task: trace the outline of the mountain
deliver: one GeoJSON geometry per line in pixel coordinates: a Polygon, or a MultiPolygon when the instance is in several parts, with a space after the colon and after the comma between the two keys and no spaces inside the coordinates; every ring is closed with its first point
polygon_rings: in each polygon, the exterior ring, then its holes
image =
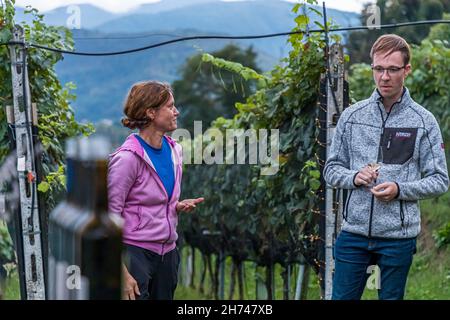
{"type": "MultiPolygon", "coordinates": [[[[74,12],[73,7],[78,7],[80,15],[80,27],[84,29],[93,29],[109,21],[124,16],[121,14],[117,14],[106,11],[96,6],[88,4],[80,4],[76,5],[60,7],[43,13],[45,23],[50,24],[48,25],[64,26],[71,28],[68,22],[73,14],[74,12]]],[[[16,17],[17,21],[23,21],[30,22],[31,20],[30,15],[25,15],[24,12],[25,9],[20,7],[16,7],[16,17]]]]}
{"type": "MultiPolygon", "coordinates": [[[[202,35],[253,35],[275,33],[290,31],[294,25],[294,15],[291,11],[294,4],[279,0],[259,0],[235,2],[224,2],[217,0],[164,0],[157,3],[147,4],[121,15],[111,13],[90,5],[80,5],[82,30],[72,29],[77,51],[100,52],[109,52],[141,47],[185,36],[202,35]]],[[[290,49],[286,41],[287,36],[262,39],[246,40],[192,40],[125,55],[102,57],[93,57],[66,55],[63,61],[57,64],[57,73],[63,83],[71,81],[75,83],[77,99],[73,104],[78,120],[97,121],[101,119],[111,119],[116,122],[121,117],[123,101],[130,86],[137,81],[151,79],[171,82],[179,78],[181,67],[188,58],[199,51],[210,52],[220,49],[231,42],[244,47],[253,46],[258,55],[258,66],[265,71],[270,70],[281,58],[286,56],[290,49]]],[[[327,15],[341,26],[359,25],[358,14],[329,9],[327,15]]],[[[50,24],[64,24],[68,16],[66,6],[45,13],[45,21],[50,24]]],[[[312,13],[311,20],[323,20],[312,13]]],[[[311,21],[311,28],[318,27],[311,21]]]]}
{"type": "MultiPolygon", "coordinates": [[[[125,55],[98,57],[93,57],[66,55],[63,61],[57,64],[57,73],[59,78],[63,83],[71,81],[75,83],[77,87],[76,93],[77,99],[73,104],[77,119],[95,121],[101,119],[113,119],[117,122],[121,115],[123,102],[129,88],[134,82],[152,79],[171,82],[179,77],[179,69],[186,59],[198,52],[200,45],[206,53],[217,50],[225,46],[223,41],[215,40],[200,44],[193,41],[180,42],[171,45],[125,55]]],[[[77,40],[77,51],[103,52],[119,51],[131,48],[141,47],[148,44],[149,40],[140,38],[127,41],[107,40],[85,41],[77,40]]],[[[74,37],[98,37],[100,33],[82,30],[74,30],[74,37]]],[[[172,39],[164,35],[152,37],[151,42],[154,43],[172,39]]],[[[204,32],[191,30],[187,31],[178,30],[181,36],[194,32],[199,35],[204,32]]]]}
{"type": "MultiPolygon", "coordinates": [[[[209,0],[209,3],[195,4],[157,13],[132,13],[126,16],[117,18],[100,25],[96,29],[107,33],[122,32],[143,32],[153,30],[162,30],[173,31],[179,29],[192,29],[203,30],[213,33],[225,33],[239,35],[258,34],[284,32],[293,28],[295,15],[292,11],[293,3],[277,0],[259,1],[226,2],[209,0]]],[[[328,9],[327,14],[337,23],[341,25],[355,25],[359,23],[359,15],[352,13],[347,13],[333,9],[328,9]]],[[[310,19],[322,21],[322,18],[313,13],[310,19]]]]}
{"type": "Polygon", "coordinates": [[[220,1],[218,0],[188,0],[190,1],[182,0],[165,0],[154,3],[144,4],[140,6],[136,9],[131,11],[130,13],[137,13],[141,14],[146,13],[158,13],[171,10],[178,9],[188,6],[194,5],[212,3],[220,1]]]}

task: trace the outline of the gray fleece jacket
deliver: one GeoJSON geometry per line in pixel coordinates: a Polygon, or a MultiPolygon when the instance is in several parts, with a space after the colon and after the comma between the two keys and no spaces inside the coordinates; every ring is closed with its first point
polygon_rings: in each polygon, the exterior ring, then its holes
{"type": "Polygon", "coordinates": [[[333,187],[349,190],[343,212],[344,217],[342,230],[370,237],[391,238],[414,238],[420,233],[420,212],[418,200],[440,195],[448,190],[449,182],[443,141],[439,126],[434,116],[427,110],[412,100],[409,91],[405,88],[401,99],[392,106],[390,113],[386,112],[379,93],[376,89],[370,98],[359,102],[344,110],[338,122],[327,161],[324,170],[324,177],[327,183],[333,187]],[[389,181],[398,183],[399,191],[397,198],[387,203],[379,201],[373,196],[368,187],[354,185],[354,179],[359,170],[368,164],[376,162],[382,163],[376,184],[389,181]]]}

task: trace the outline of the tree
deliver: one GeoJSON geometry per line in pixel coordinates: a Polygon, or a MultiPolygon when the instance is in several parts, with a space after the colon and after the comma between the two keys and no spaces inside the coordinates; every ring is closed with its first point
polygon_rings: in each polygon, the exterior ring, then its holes
{"type": "MultiPolygon", "coordinates": [[[[446,46],[450,48],[450,24],[440,24],[433,26],[430,30],[430,32],[428,38],[430,40],[438,40],[443,41],[446,46]]],[[[443,18],[443,19],[448,20],[450,20],[450,13],[444,13],[443,18]]]]}
{"type": "MultiPolygon", "coordinates": [[[[269,300],[275,296],[271,281],[276,262],[286,269],[290,264],[298,263],[302,256],[316,273],[324,265],[318,249],[324,244],[318,234],[318,221],[321,216],[317,207],[320,200],[317,193],[320,187],[320,163],[316,157],[320,147],[316,140],[320,130],[317,125],[320,75],[325,71],[324,51],[325,44],[323,36],[318,34],[306,35],[300,33],[289,36],[289,42],[292,47],[288,57],[266,74],[260,74],[237,63],[204,55],[203,60],[220,69],[231,71],[244,79],[253,79],[257,84],[257,90],[242,103],[236,103],[237,114],[230,118],[218,117],[210,127],[223,133],[228,129],[279,129],[279,155],[272,160],[278,171],[273,175],[261,173],[262,164],[252,165],[199,165],[187,167],[184,172],[183,191],[186,197],[197,196],[199,191],[206,199],[195,215],[182,215],[180,224],[187,243],[196,247],[205,255],[218,254],[219,248],[232,258],[236,266],[245,259],[253,261],[258,265],[266,267],[266,284],[269,300]]],[[[300,12],[301,4],[296,4],[294,8],[296,26],[293,31],[304,31],[309,21],[308,17],[300,12]]]]}
{"type": "MultiPolygon", "coordinates": [[[[380,8],[381,20],[381,24],[386,24],[424,20],[442,19],[444,10],[450,11],[450,0],[432,0],[428,1],[410,0],[377,0],[376,5],[380,8]]],[[[411,44],[420,44],[421,40],[427,36],[432,25],[420,25],[391,29],[378,29],[349,32],[346,46],[352,63],[357,63],[361,62],[370,63],[369,53],[372,46],[376,39],[383,34],[390,33],[395,33],[403,37],[411,44]]],[[[364,7],[361,13],[361,24],[366,25],[368,18],[374,13],[368,9],[372,5],[368,2],[364,7]]]]}
{"type": "MultiPolygon", "coordinates": [[[[28,59],[28,70],[32,102],[37,102],[39,121],[38,120],[39,138],[45,148],[42,157],[42,163],[46,177],[50,172],[57,172],[60,167],[64,166],[64,143],[67,138],[83,134],[87,135],[93,131],[93,126],[89,124],[84,125],[76,122],[70,103],[76,98],[71,92],[75,87],[71,82],[63,86],[58,79],[55,70],[56,63],[64,58],[62,54],[29,47],[27,55],[28,59]]],[[[33,16],[33,21],[31,25],[24,23],[25,41],[64,50],[73,50],[73,40],[70,31],[63,27],[46,26],[43,22],[43,15],[38,13],[36,9],[27,8],[25,13],[33,16]]],[[[0,162],[9,151],[10,143],[7,134],[7,126],[5,112],[5,107],[12,104],[12,87],[9,51],[9,47],[3,44],[0,48],[0,76],[2,80],[0,88],[0,162]]],[[[6,0],[0,10],[0,16],[3,26],[0,30],[0,43],[6,43],[12,39],[12,31],[15,23],[14,18],[15,13],[14,0],[6,0]]],[[[48,188],[52,191],[62,190],[64,179],[58,178],[53,180],[54,184],[45,185],[41,190],[48,188]]],[[[53,197],[54,193],[50,192],[47,195],[51,201],[47,202],[49,210],[56,201],[53,197]]],[[[64,171],[60,170],[58,177],[61,177],[64,171]]]]}
{"type": "MultiPolygon", "coordinates": [[[[181,113],[180,118],[180,126],[193,132],[193,121],[201,121],[209,126],[212,120],[216,119],[218,116],[231,117],[237,112],[233,106],[235,103],[244,101],[245,97],[252,93],[255,89],[255,81],[245,82],[231,72],[224,70],[219,70],[215,72],[211,65],[202,63],[201,53],[190,58],[182,68],[182,78],[173,83],[176,104],[179,108],[181,113]]],[[[244,50],[234,44],[230,44],[222,49],[213,53],[214,56],[234,61],[242,64],[259,71],[256,65],[256,53],[251,46],[244,50]]]]}
{"type": "MultiPolygon", "coordinates": [[[[93,126],[89,124],[80,124],[75,121],[74,113],[69,103],[76,98],[71,92],[75,87],[70,83],[63,86],[58,79],[55,70],[56,63],[64,58],[61,54],[34,48],[29,48],[27,53],[28,61],[28,70],[32,102],[37,102],[39,121],[38,119],[39,141],[43,144],[43,150],[36,167],[42,167],[44,176],[38,187],[40,199],[39,204],[43,235],[43,243],[46,243],[46,224],[49,212],[54,208],[65,188],[64,165],[64,143],[67,138],[82,134],[89,135],[93,130],[93,126]]],[[[43,23],[43,15],[39,14],[37,10],[28,8],[25,13],[33,16],[33,22],[29,25],[23,22],[26,43],[34,43],[59,49],[73,50],[73,41],[71,33],[67,28],[48,26],[43,23]]],[[[13,104],[11,72],[11,63],[9,55],[9,49],[7,45],[0,45],[0,77],[2,81],[0,85],[0,163],[4,160],[12,147],[7,132],[8,128],[5,113],[5,107],[13,104]]],[[[14,18],[15,14],[14,0],[5,0],[0,8],[0,43],[5,44],[12,39],[12,31],[15,24],[14,18]]],[[[0,254],[0,260],[5,257],[3,250],[0,254]]],[[[5,233],[1,233],[0,237],[4,237],[5,233]]]]}

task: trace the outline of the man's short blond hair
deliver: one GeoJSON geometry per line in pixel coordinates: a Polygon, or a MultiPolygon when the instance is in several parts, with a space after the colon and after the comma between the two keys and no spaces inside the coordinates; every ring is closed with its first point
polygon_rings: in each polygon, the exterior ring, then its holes
{"type": "Polygon", "coordinates": [[[410,62],[411,56],[411,52],[410,47],[406,40],[399,36],[394,34],[387,34],[381,36],[376,40],[371,49],[370,56],[373,60],[373,56],[377,53],[381,53],[385,55],[388,55],[392,53],[397,51],[401,52],[403,57],[404,65],[406,65],[410,62]]]}

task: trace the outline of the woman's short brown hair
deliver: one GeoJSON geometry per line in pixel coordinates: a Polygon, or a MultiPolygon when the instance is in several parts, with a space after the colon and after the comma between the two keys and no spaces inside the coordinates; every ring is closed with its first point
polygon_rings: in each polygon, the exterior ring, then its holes
{"type": "Polygon", "coordinates": [[[394,52],[399,51],[402,53],[404,65],[406,65],[410,62],[411,54],[410,48],[406,40],[399,36],[394,34],[388,34],[380,36],[375,42],[370,52],[370,56],[373,60],[374,53],[384,53],[386,56],[394,52]]]}
{"type": "Polygon", "coordinates": [[[146,116],[146,111],[151,108],[157,109],[165,104],[173,94],[173,91],[170,84],[156,81],[146,81],[134,84],[130,90],[125,101],[124,110],[125,117],[121,121],[124,126],[133,130],[137,128],[140,129],[145,127],[150,123],[150,119],[146,116]]]}

